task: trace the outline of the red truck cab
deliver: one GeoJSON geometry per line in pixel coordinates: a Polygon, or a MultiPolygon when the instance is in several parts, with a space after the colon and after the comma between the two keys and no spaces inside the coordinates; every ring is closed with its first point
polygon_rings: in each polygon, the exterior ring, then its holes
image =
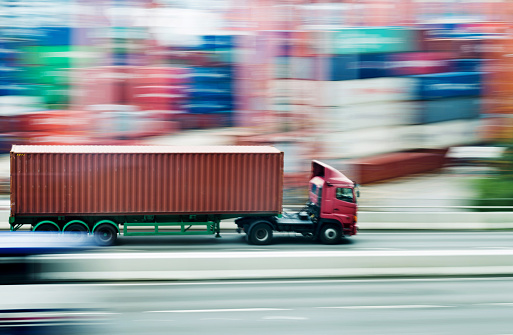
{"type": "Polygon", "coordinates": [[[358,192],[356,189],[356,184],[339,171],[324,163],[317,161],[312,161],[312,175],[309,184],[309,200],[310,212],[313,220],[319,221],[325,224],[329,223],[334,224],[334,227],[342,227],[344,235],[355,235],[357,232],[357,202],[358,192]]]}

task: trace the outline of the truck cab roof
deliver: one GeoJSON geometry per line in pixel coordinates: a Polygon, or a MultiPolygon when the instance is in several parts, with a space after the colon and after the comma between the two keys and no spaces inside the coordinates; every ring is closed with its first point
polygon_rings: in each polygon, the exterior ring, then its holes
{"type": "Polygon", "coordinates": [[[311,179],[316,178],[314,177],[319,177],[323,178],[325,182],[342,186],[354,187],[354,182],[349,179],[349,178],[339,171],[332,167],[326,164],[316,160],[312,160],[312,172],[311,179]]]}

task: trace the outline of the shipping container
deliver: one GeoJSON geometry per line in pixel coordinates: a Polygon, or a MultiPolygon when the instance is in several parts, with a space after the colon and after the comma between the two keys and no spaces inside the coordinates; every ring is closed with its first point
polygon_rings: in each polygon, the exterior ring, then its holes
{"type": "Polygon", "coordinates": [[[431,123],[455,120],[470,119],[474,119],[480,117],[481,106],[481,102],[480,98],[468,97],[461,98],[451,98],[423,101],[418,103],[418,112],[416,115],[414,123],[424,124],[425,123],[431,123]]]}
{"type": "Polygon", "coordinates": [[[474,119],[472,120],[456,120],[440,122],[430,124],[422,125],[409,126],[409,132],[408,136],[410,141],[416,144],[418,148],[429,149],[436,149],[447,148],[453,146],[478,144],[482,141],[480,137],[480,131],[483,121],[480,119],[474,119]]]}
{"type": "Polygon", "coordinates": [[[273,78],[278,79],[298,79],[311,80],[315,79],[315,59],[311,57],[275,57],[273,63],[274,67],[273,72],[273,78]]]}
{"type": "Polygon", "coordinates": [[[412,101],[394,101],[392,102],[386,102],[368,103],[347,105],[338,107],[328,107],[317,110],[316,116],[318,120],[321,120],[319,126],[321,131],[332,132],[339,132],[378,127],[387,127],[414,124],[418,117],[419,109],[419,103],[412,101]]]}
{"type": "Polygon", "coordinates": [[[498,115],[494,117],[493,116],[483,119],[479,131],[480,139],[484,142],[504,143],[509,145],[513,139],[513,118],[506,116],[502,115],[498,115]]]}
{"type": "Polygon", "coordinates": [[[450,72],[446,73],[430,74],[415,76],[410,77],[415,80],[415,93],[418,100],[433,99],[467,96],[477,96],[481,95],[482,89],[482,79],[483,73],[479,72],[450,72]]]}
{"type": "Polygon", "coordinates": [[[315,70],[314,79],[322,81],[338,81],[359,79],[360,74],[359,69],[359,55],[354,54],[350,55],[344,55],[322,56],[315,57],[315,70]]]}
{"type": "Polygon", "coordinates": [[[339,158],[356,158],[419,148],[418,144],[409,137],[411,126],[396,126],[392,127],[385,127],[361,129],[351,131],[333,132],[325,132],[320,134],[319,137],[322,147],[322,151],[320,154],[324,159],[328,158],[332,159],[339,158]]]}
{"type": "Polygon", "coordinates": [[[350,54],[373,53],[408,52],[418,51],[415,31],[407,28],[395,27],[358,27],[356,28],[345,28],[322,33],[318,36],[319,40],[320,54],[350,54]]]}
{"type": "MultiPolygon", "coordinates": [[[[452,59],[451,61],[450,59],[451,66],[454,72],[485,72],[485,65],[487,61],[488,60],[480,59],[452,59]]],[[[442,72],[447,72],[445,71],[439,71],[442,72]]]]}
{"type": "Polygon", "coordinates": [[[361,54],[356,64],[359,73],[357,78],[363,79],[385,77],[389,75],[386,71],[386,59],[387,54],[361,54]]]}
{"type": "Polygon", "coordinates": [[[428,38],[421,41],[421,51],[434,52],[450,52],[454,54],[454,58],[470,59],[473,58],[483,58],[486,53],[486,48],[487,40],[475,38],[458,38],[436,39],[428,38]]]}
{"type": "Polygon", "coordinates": [[[341,81],[335,82],[320,82],[320,93],[319,106],[333,107],[361,103],[385,102],[398,101],[413,100],[415,91],[415,78],[379,78],[356,80],[341,81]]]}
{"type": "Polygon", "coordinates": [[[206,35],[201,37],[201,42],[200,49],[231,49],[235,47],[236,43],[236,36],[232,35],[206,35]]]}
{"type": "Polygon", "coordinates": [[[401,53],[384,55],[385,61],[385,76],[399,76],[416,75],[436,73],[449,72],[453,71],[453,63],[450,62],[453,57],[452,53],[444,52],[416,52],[414,53],[401,53]]]}
{"type": "Polygon", "coordinates": [[[246,213],[277,214],[281,212],[282,196],[282,163],[283,153],[276,149],[267,147],[181,147],[159,146],[13,146],[11,155],[12,199],[11,216],[52,215],[128,215],[132,214],[149,215],[167,214],[171,215],[212,214],[238,215],[246,213]]]}
{"type": "Polygon", "coordinates": [[[273,80],[270,84],[269,94],[273,104],[314,104],[317,100],[318,91],[317,90],[318,86],[316,81],[304,80],[280,79],[282,80],[273,80]]]}
{"type": "Polygon", "coordinates": [[[196,67],[190,69],[188,76],[189,81],[194,82],[203,82],[222,81],[231,80],[233,75],[233,69],[230,67],[196,67]]]}
{"type": "Polygon", "coordinates": [[[234,106],[233,104],[233,100],[229,99],[225,100],[213,99],[197,99],[195,100],[188,100],[183,106],[185,110],[189,113],[198,114],[204,114],[220,112],[225,111],[229,111],[233,110],[234,106]]]}
{"type": "Polygon", "coordinates": [[[347,162],[350,167],[351,174],[349,174],[354,181],[360,184],[365,184],[408,176],[414,174],[430,172],[442,168],[445,164],[446,160],[445,155],[447,150],[441,150],[430,152],[403,152],[386,154],[364,158],[357,159],[347,162]]]}

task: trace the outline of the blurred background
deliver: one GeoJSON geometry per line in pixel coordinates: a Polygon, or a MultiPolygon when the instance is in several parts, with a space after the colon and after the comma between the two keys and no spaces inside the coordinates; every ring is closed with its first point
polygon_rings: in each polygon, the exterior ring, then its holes
{"type": "MultiPolygon", "coordinates": [[[[512,68],[513,60],[512,2],[508,0],[480,1],[442,0],[118,0],[1,0],[0,6],[0,135],[2,192],[8,193],[9,165],[8,153],[12,144],[173,144],[274,145],[285,152],[285,176],[286,198],[301,199],[312,159],[320,159],[334,165],[363,186],[432,171],[484,180],[456,186],[447,196],[447,201],[471,197],[474,205],[486,205],[509,204],[510,190],[497,191],[510,171],[506,153],[513,136],[512,68]]],[[[450,189],[453,178],[415,184],[415,191],[450,189]]],[[[396,191],[380,184],[378,199],[390,198],[390,192],[412,199],[404,190],[396,191]]]]}

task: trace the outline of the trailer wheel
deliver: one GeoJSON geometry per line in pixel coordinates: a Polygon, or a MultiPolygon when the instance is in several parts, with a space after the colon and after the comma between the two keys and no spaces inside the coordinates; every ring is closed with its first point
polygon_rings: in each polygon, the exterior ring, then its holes
{"type": "Polygon", "coordinates": [[[83,223],[74,222],[76,223],[72,223],[65,227],[64,232],[64,233],[69,235],[73,237],[75,240],[79,241],[83,241],[87,238],[88,234],[88,230],[86,226],[85,227],[83,223]]]}
{"type": "Polygon", "coordinates": [[[319,233],[319,237],[320,241],[324,244],[335,244],[341,241],[342,235],[342,233],[341,228],[334,224],[326,224],[324,225],[323,225],[319,233]]]}
{"type": "Polygon", "coordinates": [[[117,233],[116,229],[112,224],[108,223],[103,223],[98,226],[94,231],[94,239],[96,243],[97,244],[101,246],[110,246],[114,245],[117,239],[117,233]]]}
{"type": "Polygon", "coordinates": [[[33,231],[40,232],[58,232],[59,230],[58,226],[53,222],[51,221],[43,221],[39,223],[33,228],[33,231]]]}
{"type": "Polygon", "coordinates": [[[249,230],[249,234],[247,236],[249,244],[260,245],[265,245],[270,244],[272,237],[273,233],[271,228],[268,223],[263,222],[259,222],[254,224],[249,230]]]}

